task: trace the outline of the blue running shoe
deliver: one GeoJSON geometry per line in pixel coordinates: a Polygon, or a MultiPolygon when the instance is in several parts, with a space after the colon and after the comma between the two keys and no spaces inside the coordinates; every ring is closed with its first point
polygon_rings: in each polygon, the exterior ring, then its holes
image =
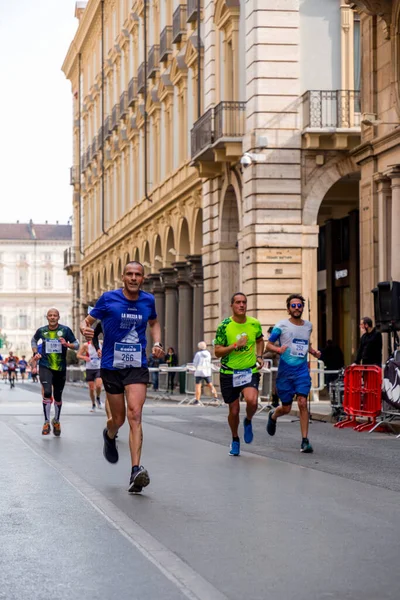
{"type": "Polygon", "coordinates": [[[246,418],[244,420],[244,440],[246,444],[248,444],[252,443],[253,439],[253,437],[252,422],[246,418]]]}
{"type": "Polygon", "coordinates": [[[300,451],[304,453],[313,453],[313,448],[308,439],[309,438],[304,438],[302,441],[300,451]]]}
{"type": "Polygon", "coordinates": [[[239,456],[240,454],[240,441],[232,441],[230,448],[230,453],[229,451],[230,456],[239,456]]]}

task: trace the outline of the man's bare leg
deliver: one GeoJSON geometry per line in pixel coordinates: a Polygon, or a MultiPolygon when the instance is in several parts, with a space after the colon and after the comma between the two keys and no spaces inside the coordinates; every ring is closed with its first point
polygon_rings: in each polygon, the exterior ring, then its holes
{"type": "Polygon", "coordinates": [[[127,402],[127,415],[130,428],[130,432],[129,441],[131,457],[133,467],[140,465],[141,452],[143,439],[142,426],[142,411],[146,396],[146,392],[147,388],[146,384],[140,383],[135,384],[130,384],[126,386],[125,391],[127,402]]]}

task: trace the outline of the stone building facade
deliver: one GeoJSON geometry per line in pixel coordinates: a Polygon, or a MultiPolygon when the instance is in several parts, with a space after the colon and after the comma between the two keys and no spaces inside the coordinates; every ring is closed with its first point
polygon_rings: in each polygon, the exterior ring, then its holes
{"type": "Polygon", "coordinates": [[[339,0],[203,0],[197,13],[198,0],[91,0],[77,3],[78,29],[62,68],[73,86],[74,154],[71,179],[74,191],[74,242],[66,268],[74,277],[75,323],[103,291],[118,286],[125,261],[138,258],[146,266],[146,288],[154,292],[166,344],[178,348],[180,362],[189,361],[199,339],[211,342],[218,322],[229,313],[230,294],[240,289],[248,295],[250,313],[260,319],[265,329],[283,316],[286,295],[296,290],[307,297],[307,315],[314,323],[314,336],[322,346],[328,336],[342,344],[349,361],[357,346],[359,310],[359,167],[351,152],[360,142],[359,63],[359,19],[350,6],[339,0]],[[335,322],[338,306],[344,308],[341,323],[335,322]],[[251,164],[243,166],[242,155],[250,152],[251,164]]]}
{"type": "Polygon", "coordinates": [[[46,323],[46,313],[51,306],[59,309],[62,323],[72,327],[72,283],[64,269],[64,254],[72,240],[72,229],[70,225],[53,224],[38,224],[30,223],[0,223],[0,337],[5,333],[8,347],[0,350],[0,354],[4,355],[8,350],[12,350],[18,355],[31,356],[31,337],[38,327],[46,323]]]}

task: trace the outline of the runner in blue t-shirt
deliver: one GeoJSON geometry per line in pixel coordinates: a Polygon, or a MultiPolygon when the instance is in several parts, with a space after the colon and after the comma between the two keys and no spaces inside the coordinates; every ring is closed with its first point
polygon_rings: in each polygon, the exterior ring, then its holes
{"type": "Polygon", "coordinates": [[[149,376],[146,354],[146,328],[149,323],[154,344],[151,352],[158,357],[165,355],[160,342],[161,331],[156,312],[154,296],[141,290],[144,277],[144,269],[141,263],[134,261],[126,265],[123,272],[123,288],[104,293],[86,318],[81,322],[81,332],[89,342],[93,337],[94,331],[91,327],[96,320],[101,320],[103,332],[103,344],[101,362],[101,376],[108,398],[112,415],[103,432],[104,443],[103,454],[109,462],[116,463],[119,457],[115,438],[119,428],[124,424],[126,412],[125,401],[126,396],[128,418],[131,434],[129,438],[132,465],[129,492],[139,492],[150,483],[149,473],[140,464],[141,451],[143,438],[141,420],[149,376]]]}
{"type": "Polygon", "coordinates": [[[295,396],[298,403],[300,415],[300,424],[302,436],[301,452],[310,453],[314,451],[308,439],[309,414],[307,408],[307,398],[310,392],[311,384],[308,362],[308,353],[319,359],[321,352],[312,348],[310,338],[312,331],[312,324],[308,321],[302,319],[305,300],[300,294],[293,294],[288,297],[286,302],[289,318],[278,322],[274,327],[266,345],[266,350],[280,354],[280,358],[276,382],[276,389],[282,405],[269,413],[267,428],[269,435],[274,436],[276,429],[276,420],[281,416],[289,413],[295,396]],[[274,344],[278,341],[280,346],[274,344]]]}
{"type": "Polygon", "coordinates": [[[28,364],[26,360],[25,359],[25,355],[22,355],[21,361],[20,359],[18,363],[22,381],[26,380],[25,379],[26,371],[28,364]]]}

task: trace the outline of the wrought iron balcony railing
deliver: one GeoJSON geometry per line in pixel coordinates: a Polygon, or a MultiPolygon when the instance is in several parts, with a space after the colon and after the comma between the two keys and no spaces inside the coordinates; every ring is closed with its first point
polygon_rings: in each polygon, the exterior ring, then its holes
{"type": "Polygon", "coordinates": [[[101,150],[103,141],[103,127],[101,126],[98,131],[97,138],[97,152],[99,152],[101,150]]]}
{"type": "Polygon", "coordinates": [[[87,167],[90,163],[92,158],[92,148],[91,144],[87,147],[86,154],[86,165],[87,167]]]}
{"type": "Polygon", "coordinates": [[[125,91],[121,93],[120,98],[119,108],[120,118],[121,118],[125,117],[128,111],[128,93],[129,92],[125,91]]]}
{"type": "Polygon", "coordinates": [[[81,172],[83,172],[85,170],[86,166],[86,153],[84,152],[81,156],[80,166],[81,168],[81,172]]]}
{"type": "MultiPolygon", "coordinates": [[[[194,22],[198,19],[197,18],[198,0],[187,0],[187,22],[189,23],[194,22]]],[[[200,10],[202,10],[203,6],[203,0],[200,0],[200,10]]]]}
{"type": "Polygon", "coordinates": [[[156,76],[156,74],[159,70],[159,52],[160,48],[159,45],[153,45],[150,49],[148,55],[148,69],[147,74],[148,78],[152,78],[156,76]]]}
{"type": "Polygon", "coordinates": [[[120,115],[120,103],[116,103],[112,109],[111,127],[113,131],[118,127],[120,115]]]}
{"type": "Polygon", "coordinates": [[[322,129],[326,128],[335,129],[347,129],[360,127],[361,119],[360,92],[356,90],[310,90],[305,93],[302,98],[303,102],[303,129],[307,128],[322,129]]]}
{"type": "Polygon", "coordinates": [[[181,41],[182,37],[186,32],[186,4],[180,4],[176,9],[173,14],[173,24],[172,43],[178,43],[181,41]]]}
{"type": "Polygon", "coordinates": [[[70,247],[64,250],[64,269],[66,269],[75,265],[79,265],[79,249],[71,247],[70,247]]]}
{"type": "Polygon", "coordinates": [[[72,166],[70,169],[70,185],[74,185],[79,183],[79,167],[77,166],[72,166]]]}
{"type": "Polygon", "coordinates": [[[96,158],[97,154],[98,147],[97,144],[97,136],[95,135],[92,142],[91,151],[92,158],[96,158]]]}
{"type": "Polygon", "coordinates": [[[191,132],[191,157],[193,158],[203,150],[214,142],[214,109],[210,108],[195,122],[191,132]]]}
{"type": "Polygon", "coordinates": [[[112,131],[111,126],[111,120],[110,116],[107,116],[104,123],[104,141],[108,140],[111,136],[112,131]]]}
{"type": "Polygon", "coordinates": [[[138,69],[138,75],[137,79],[138,87],[138,93],[141,94],[144,92],[145,88],[144,66],[144,61],[143,63],[141,63],[138,69]]]}
{"type": "Polygon", "coordinates": [[[159,59],[161,63],[167,60],[169,55],[172,53],[172,26],[165,26],[160,35],[160,55],[159,59]]]}
{"type": "Polygon", "coordinates": [[[129,107],[132,107],[137,97],[137,78],[131,78],[128,85],[128,103],[129,107]]]}
{"type": "Polygon", "coordinates": [[[214,109],[215,142],[216,141],[222,138],[234,138],[243,137],[245,133],[245,113],[246,103],[244,102],[230,101],[222,101],[214,109]]]}

